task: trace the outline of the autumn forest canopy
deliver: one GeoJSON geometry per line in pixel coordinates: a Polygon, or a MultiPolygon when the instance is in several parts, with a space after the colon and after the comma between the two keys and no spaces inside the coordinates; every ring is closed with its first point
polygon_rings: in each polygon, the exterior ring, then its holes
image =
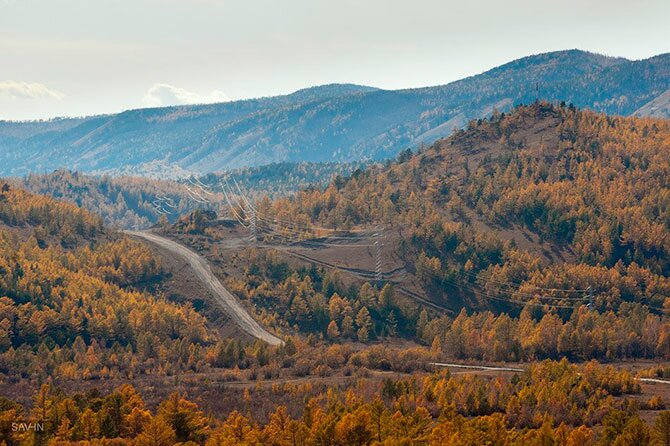
{"type": "Polygon", "coordinates": [[[207,205],[194,201],[189,183],[132,178],[90,177],[67,171],[0,181],[0,445],[152,445],[483,445],[670,445],[670,421],[668,384],[649,384],[648,378],[663,380],[670,374],[670,120],[611,116],[560,103],[537,102],[471,121],[447,138],[381,163],[361,165],[283,165],[239,171],[235,199],[213,186],[235,181],[235,176],[211,175],[197,180],[198,196],[208,198],[207,205]],[[143,227],[155,223],[152,233],[177,242],[198,254],[251,318],[284,342],[273,347],[240,330],[185,260],[117,227],[143,227]],[[339,267],[365,258],[348,243],[361,243],[374,257],[372,232],[383,234],[385,275],[376,276],[360,266],[339,267]],[[473,373],[435,363],[506,364],[506,372],[473,373]],[[158,219],[155,197],[175,205],[171,213],[158,219]],[[17,429],[16,423],[43,423],[43,429],[17,429]]]}

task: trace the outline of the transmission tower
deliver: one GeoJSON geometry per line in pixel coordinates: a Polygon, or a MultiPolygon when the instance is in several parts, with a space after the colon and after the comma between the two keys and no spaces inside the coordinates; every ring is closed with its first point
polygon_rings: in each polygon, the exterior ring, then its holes
{"type": "Polygon", "coordinates": [[[249,204],[247,207],[247,212],[249,213],[250,221],[249,227],[250,231],[250,243],[256,243],[257,239],[257,217],[255,208],[249,204]]]}
{"type": "Polygon", "coordinates": [[[587,308],[592,311],[594,311],[595,310],[594,299],[593,289],[589,286],[587,289],[588,293],[588,301],[587,308]]]}
{"type": "Polygon", "coordinates": [[[374,233],[375,261],[375,265],[376,279],[381,282],[383,280],[382,265],[382,250],[383,244],[381,240],[381,228],[378,227],[376,232],[374,233]]]}

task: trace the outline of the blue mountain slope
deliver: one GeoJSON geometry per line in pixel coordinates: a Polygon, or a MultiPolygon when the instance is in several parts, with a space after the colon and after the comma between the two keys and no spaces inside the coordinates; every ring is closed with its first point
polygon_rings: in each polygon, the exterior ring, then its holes
{"type": "Polygon", "coordinates": [[[535,100],[538,88],[541,99],[564,101],[612,114],[631,114],[667,91],[670,86],[670,53],[640,61],[612,58],[577,50],[568,50],[525,57],[472,77],[441,86],[392,91],[347,84],[334,84],[300,90],[290,95],[217,104],[133,110],[117,114],[39,123],[0,123],[0,175],[17,175],[32,171],[41,172],[63,167],[89,172],[142,171],[144,165],[163,163],[202,173],[234,167],[252,166],[285,161],[350,161],[387,158],[407,147],[430,142],[447,135],[470,120],[487,115],[495,108],[502,111],[517,103],[526,103],[535,100]]]}

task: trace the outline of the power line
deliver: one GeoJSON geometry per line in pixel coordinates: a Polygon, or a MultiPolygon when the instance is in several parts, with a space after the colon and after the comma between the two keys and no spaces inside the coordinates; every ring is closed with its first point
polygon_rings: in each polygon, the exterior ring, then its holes
{"type": "Polygon", "coordinates": [[[188,180],[193,186],[198,188],[203,192],[206,194],[211,195],[215,195],[210,191],[208,189],[209,186],[207,186],[196,178],[192,177],[189,177],[188,180]]]}
{"type": "MultiPolygon", "coordinates": [[[[246,213],[244,221],[250,221],[249,226],[252,232],[252,242],[256,235],[258,230],[274,237],[278,237],[292,244],[304,244],[320,246],[363,248],[370,247],[376,247],[375,258],[375,272],[374,276],[378,281],[383,278],[381,256],[381,241],[379,240],[380,232],[379,228],[372,234],[375,239],[374,244],[370,245],[336,243],[334,244],[316,240],[302,239],[305,233],[293,228],[282,227],[273,223],[267,223],[267,227],[265,228],[258,225],[259,216],[256,209],[251,202],[242,191],[234,177],[232,179],[240,195],[241,201],[245,203],[246,213]],[[292,237],[291,234],[299,236],[299,238],[292,237]]],[[[228,195],[229,191],[232,195],[232,188],[225,177],[220,183],[229,204],[234,211],[234,207],[228,195]]],[[[335,265],[330,264],[327,266],[343,271],[349,272],[367,280],[369,278],[359,272],[354,272],[335,265]]],[[[342,240],[352,240],[352,237],[338,237],[342,240]]],[[[309,228],[311,232],[314,228],[309,228]]]]}
{"type": "MultiPolygon", "coordinates": [[[[520,305],[526,305],[544,308],[546,307],[560,309],[575,309],[584,306],[591,310],[596,310],[592,289],[589,289],[589,297],[582,298],[581,302],[589,301],[586,304],[578,305],[577,306],[532,302],[509,298],[505,298],[493,295],[489,292],[485,290],[478,289],[474,285],[465,283],[463,286],[470,289],[474,293],[479,296],[499,301],[520,305]]],[[[662,308],[646,305],[641,302],[636,302],[652,310],[658,311],[664,314],[670,311],[662,308]]],[[[561,300],[560,298],[552,296],[532,296],[532,298],[543,299],[552,299],[561,300]]],[[[579,299],[573,299],[573,301],[579,302],[579,299]]],[[[570,299],[561,299],[565,301],[570,299]]]]}
{"type": "MultiPolygon", "coordinates": [[[[242,201],[246,206],[248,216],[245,221],[252,219],[254,231],[261,230],[267,234],[295,243],[305,243],[317,245],[332,245],[327,243],[313,240],[297,239],[289,234],[293,234],[303,238],[305,232],[292,228],[282,227],[276,224],[279,220],[270,221],[255,214],[256,209],[251,202],[242,191],[234,176],[233,181],[242,201]],[[267,223],[269,227],[260,229],[257,225],[257,220],[261,220],[267,223]]],[[[529,305],[547,308],[568,309],[576,309],[574,305],[564,305],[556,303],[537,303],[515,299],[523,296],[533,299],[564,301],[564,300],[583,302],[589,297],[552,296],[544,295],[532,295],[513,290],[501,289],[497,290],[498,295],[493,295],[490,291],[478,289],[472,286],[471,290],[477,295],[499,301],[520,305],[529,305]],[[500,294],[506,294],[510,297],[501,297],[500,294]]],[[[380,239],[381,231],[379,226],[372,235],[374,239],[373,246],[375,250],[375,278],[380,281],[383,277],[381,269],[381,249],[383,245],[380,239]]],[[[540,287],[530,284],[539,290],[544,291],[571,293],[580,293],[584,290],[549,288],[540,287]]],[[[487,284],[496,283],[510,288],[514,285],[520,286],[529,284],[518,284],[511,282],[503,282],[489,279],[487,284]]],[[[486,280],[469,272],[463,272],[480,280],[486,280]]],[[[341,244],[331,244],[338,247],[348,246],[341,244]]],[[[225,179],[227,189],[232,189],[225,179]]],[[[331,267],[342,270],[336,264],[331,267]]],[[[589,303],[592,308],[592,294],[589,303]]],[[[312,231],[315,229],[309,226],[308,231],[312,231]]],[[[286,223],[290,225],[296,225],[292,222],[286,223]]],[[[365,247],[362,245],[352,245],[358,247],[365,247]]]]}
{"type": "Polygon", "coordinates": [[[511,281],[500,281],[490,278],[492,276],[492,272],[489,278],[482,277],[479,274],[466,271],[460,271],[461,273],[472,277],[476,279],[482,280],[487,282],[502,285],[511,285],[518,286],[529,285],[534,287],[539,290],[544,291],[566,292],[577,293],[588,293],[589,289],[572,289],[550,288],[541,287],[527,282],[519,283],[511,281]]]}
{"type": "Polygon", "coordinates": [[[473,292],[481,297],[486,297],[486,298],[514,304],[522,306],[531,306],[543,308],[566,309],[571,309],[573,310],[579,308],[579,306],[561,305],[541,303],[530,302],[511,299],[500,298],[500,297],[482,293],[479,291],[473,289],[473,292]]]}
{"type": "Polygon", "coordinates": [[[590,298],[587,296],[581,297],[559,296],[555,296],[532,294],[519,292],[517,287],[517,290],[507,290],[498,288],[494,290],[502,294],[513,296],[525,297],[530,299],[535,298],[549,299],[558,300],[566,300],[585,301],[590,298]]]}
{"type": "MultiPolygon", "coordinates": [[[[455,279],[445,280],[445,281],[457,286],[460,285],[461,287],[470,289],[475,295],[486,298],[518,305],[527,305],[539,307],[546,307],[560,309],[573,309],[578,308],[578,306],[568,305],[563,305],[551,303],[538,303],[520,300],[509,297],[501,297],[497,295],[490,294],[490,292],[468,282],[458,283],[455,279]]],[[[534,296],[531,298],[547,298],[553,296],[534,296]]]]}
{"type": "MultiPolygon", "coordinates": [[[[335,229],[331,228],[327,228],[314,225],[308,225],[296,222],[274,218],[270,219],[259,216],[259,218],[272,223],[282,223],[291,226],[301,227],[312,231],[317,230],[331,232],[339,232],[335,229]]],[[[251,202],[247,199],[245,194],[242,191],[235,177],[231,174],[231,179],[235,185],[240,195],[247,205],[255,208],[251,202]]],[[[232,191],[232,187],[228,186],[230,191],[232,191]]],[[[227,181],[224,176],[224,180],[227,184],[227,181]]]]}
{"type": "Polygon", "coordinates": [[[258,226],[258,231],[262,231],[270,235],[286,240],[290,244],[294,245],[303,244],[309,244],[328,247],[374,247],[374,244],[355,244],[333,243],[322,242],[322,241],[311,239],[300,239],[282,234],[272,229],[258,226]]]}
{"type": "MultiPolygon", "coordinates": [[[[320,246],[341,247],[371,247],[375,245],[369,245],[334,243],[330,243],[302,237],[307,234],[302,231],[273,224],[268,224],[268,228],[263,228],[257,224],[261,219],[255,211],[255,207],[251,203],[240,190],[241,195],[240,199],[247,204],[245,213],[250,216],[243,220],[248,221],[249,217],[253,218],[253,214],[256,213],[256,231],[261,230],[272,235],[282,238],[294,244],[303,243],[307,243],[320,246]],[[284,234],[286,231],[289,235],[284,234]]],[[[227,188],[228,192],[223,191],[227,197],[230,192],[232,195],[232,189],[225,178],[223,180],[225,184],[221,183],[222,189],[227,188]]],[[[331,239],[348,240],[356,240],[351,237],[334,237],[331,239]]],[[[230,200],[228,200],[229,206],[233,207],[230,200]]]]}
{"type": "MultiPolygon", "coordinates": [[[[233,205],[229,195],[233,193],[231,187],[225,178],[221,184],[222,190],[231,209],[236,216],[238,222],[251,230],[251,240],[257,239],[257,233],[261,230],[273,236],[282,238],[292,243],[306,243],[317,244],[321,246],[337,246],[342,247],[347,245],[339,244],[333,244],[301,238],[306,233],[290,228],[282,228],[275,225],[268,225],[268,228],[263,228],[258,225],[259,218],[256,209],[246,197],[242,194],[239,200],[247,204],[244,206],[240,205],[240,208],[245,211],[245,217],[241,217],[235,210],[235,206],[233,205]],[[283,232],[287,232],[294,235],[292,236],[284,234],[283,232]],[[246,225],[243,223],[249,221],[246,225]]],[[[354,245],[363,247],[366,245],[354,245]]]]}
{"type": "Polygon", "coordinates": [[[239,224],[245,228],[249,227],[245,224],[245,223],[243,218],[238,214],[227,193],[226,189],[224,188],[223,184],[220,183],[222,191],[227,202],[231,210],[239,224]]]}
{"type": "Polygon", "coordinates": [[[190,197],[195,201],[202,204],[205,203],[209,203],[209,201],[190,188],[186,185],[184,185],[190,197]]]}

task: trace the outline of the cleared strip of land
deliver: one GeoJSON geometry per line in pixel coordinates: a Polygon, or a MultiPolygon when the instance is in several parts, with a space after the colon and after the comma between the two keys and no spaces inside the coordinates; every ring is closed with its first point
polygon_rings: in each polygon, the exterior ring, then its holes
{"type": "Polygon", "coordinates": [[[236,297],[230,293],[213,273],[209,264],[203,257],[186,247],[174,241],[150,232],[126,231],[130,235],[141,238],[162,248],[186,260],[197,276],[212,292],[216,301],[230,317],[234,323],[247,333],[272,345],[282,345],[283,341],[263,328],[246,310],[236,297]]]}

